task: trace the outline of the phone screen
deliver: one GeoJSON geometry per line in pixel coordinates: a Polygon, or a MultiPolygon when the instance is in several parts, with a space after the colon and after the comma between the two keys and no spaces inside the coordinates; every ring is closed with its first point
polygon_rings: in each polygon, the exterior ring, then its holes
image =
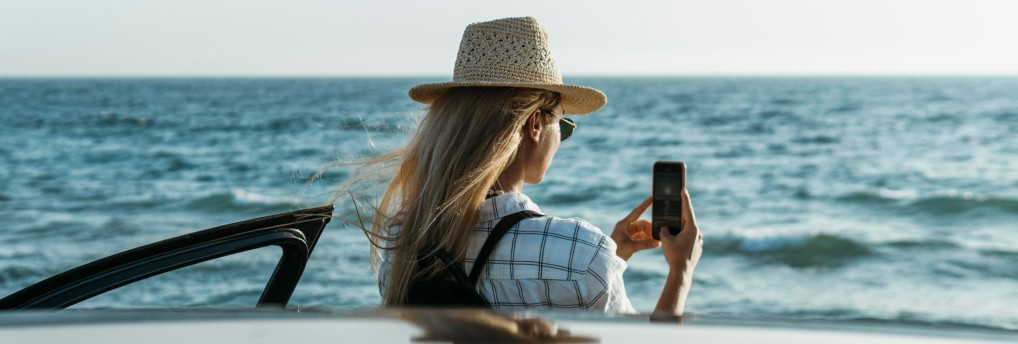
{"type": "Polygon", "coordinates": [[[654,164],[653,189],[652,232],[654,239],[660,240],[660,229],[667,226],[672,235],[679,233],[681,229],[681,215],[682,211],[681,196],[685,180],[685,165],[681,162],[670,162],[660,161],[654,164]]]}

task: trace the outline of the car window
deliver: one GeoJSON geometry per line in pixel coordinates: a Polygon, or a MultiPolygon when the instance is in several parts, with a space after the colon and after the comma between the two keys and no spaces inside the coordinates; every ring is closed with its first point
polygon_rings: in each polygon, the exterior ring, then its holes
{"type": "Polygon", "coordinates": [[[141,280],[107,292],[69,307],[72,309],[137,308],[221,307],[226,308],[246,308],[255,306],[280,257],[280,249],[274,245],[240,253],[208,261],[141,280]]]}

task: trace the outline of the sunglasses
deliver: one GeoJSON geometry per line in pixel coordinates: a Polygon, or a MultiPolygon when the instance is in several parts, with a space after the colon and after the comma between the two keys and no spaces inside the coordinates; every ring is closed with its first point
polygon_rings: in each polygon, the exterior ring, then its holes
{"type": "MultiPolygon", "coordinates": [[[[564,141],[570,137],[571,137],[573,133],[577,126],[574,121],[568,118],[561,117],[559,121],[560,127],[560,134],[561,136],[560,141],[564,141]]],[[[548,114],[555,115],[551,110],[540,110],[548,114]]]]}
{"type": "Polygon", "coordinates": [[[561,141],[564,141],[570,137],[573,133],[577,126],[574,121],[568,118],[564,117],[560,119],[560,125],[561,141]]]}

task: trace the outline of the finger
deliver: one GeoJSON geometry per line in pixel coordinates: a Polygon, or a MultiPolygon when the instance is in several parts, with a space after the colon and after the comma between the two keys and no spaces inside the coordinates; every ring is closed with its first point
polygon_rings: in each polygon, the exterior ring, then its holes
{"type": "Polygon", "coordinates": [[[647,231],[641,231],[635,233],[631,235],[631,240],[639,240],[652,239],[653,234],[651,232],[647,231]]]}
{"type": "Polygon", "coordinates": [[[695,212],[694,212],[690,197],[687,189],[683,188],[681,196],[682,200],[682,206],[681,213],[683,221],[683,229],[688,225],[696,226],[695,212]]]}
{"type": "Polygon", "coordinates": [[[631,235],[646,234],[650,234],[652,230],[652,225],[650,221],[644,220],[638,220],[630,224],[629,229],[631,235]]]}
{"type": "Polygon", "coordinates": [[[658,247],[661,246],[661,242],[657,240],[651,239],[643,239],[645,240],[640,240],[635,242],[639,248],[640,250],[649,249],[653,249],[658,247]]]}
{"type": "Polygon", "coordinates": [[[644,232],[649,233],[644,227],[649,226],[649,224],[644,224],[645,220],[640,220],[635,222],[631,222],[626,225],[626,236],[630,238],[630,239],[634,239],[638,238],[642,235],[644,235],[644,232]]]}
{"type": "Polygon", "coordinates": [[[626,237],[631,240],[639,239],[641,235],[640,231],[638,227],[635,223],[631,223],[626,226],[626,237]]]}
{"type": "Polygon", "coordinates": [[[625,219],[626,222],[632,222],[637,220],[653,203],[653,197],[651,196],[646,199],[629,214],[625,219]]]}
{"type": "Polygon", "coordinates": [[[679,240],[683,242],[690,243],[694,243],[699,240],[700,232],[697,226],[694,224],[691,225],[691,222],[684,221],[681,231],[674,236],[679,240]]]}
{"type": "Polygon", "coordinates": [[[557,335],[558,330],[557,325],[538,319],[517,319],[516,321],[518,332],[522,335],[536,338],[541,337],[553,337],[557,335]]]}
{"type": "Polygon", "coordinates": [[[639,230],[635,222],[631,222],[626,225],[626,232],[629,237],[631,237],[636,234],[639,230]]]}
{"type": "Polygon", "coordinates": [[[667,226],[664,227],[663,227],[659,230],[659,234],[660,240],[664,243],[669,243],[673,241],[677,240],[678,236],[683,235],[681,234],[685,232],[684,231],[674,235],[672,234],[667,226]]]}
{"type": "Polygon", "coordinates": [[[649,221],[645,220],[639,220],[630,223],[626,227],[626,233],[629,239],[634,240],[640,240],[650,238],[652,237],[652,230],[651,232],[652,225],[649,221]]]}
{"type": "Polygon", "coordinates": [[[699,229],[695,224],[695,222],[684,222],[680,232],[674,236],[678,238],[682,238],[683,241],[691,243],[700,239],[701,233],[699,229]]]}

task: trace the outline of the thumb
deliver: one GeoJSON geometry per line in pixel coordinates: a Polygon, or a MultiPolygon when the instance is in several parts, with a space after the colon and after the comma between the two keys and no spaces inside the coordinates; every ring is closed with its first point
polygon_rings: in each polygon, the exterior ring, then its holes
{"type": "Polygon", "coordinates": [[[677,234],[672,234],[667,226],[665,226],[660,229],[659,233],[660,239],[661,237],[661,242],[670,242],[676,240],[681,233],[677,234]]]}
{"type": "Polygon", "coordinates": [[[661,246],[661,242],[657,240],[651,239],[644,239],[646,240],[641,240],[639,243],[641,249],[652,249],[657,248],[661,246]]]}

